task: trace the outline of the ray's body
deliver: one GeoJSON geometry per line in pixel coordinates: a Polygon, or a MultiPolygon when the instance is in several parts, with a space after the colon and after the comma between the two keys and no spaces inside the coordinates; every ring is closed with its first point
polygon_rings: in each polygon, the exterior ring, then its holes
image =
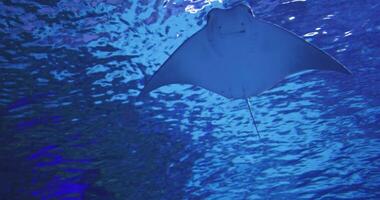
{"type": "Polygon", "coordinates": [[[143,96],[155,89],[168,84],[190,84],[202,87],[230,99],[246,99],[254,122],[251,106],[247,98],[257,95],[270,88],[287,76],[301,71],[314,69],[340,72],[350,74],[349,70],[329,55],[290,32],[278,26],[254,17],[249,7],[241,4],[227,10],[213,9],[208,13],[207,25],[189,38],[173,53],[153,76],[143,90],[139,96],[143,96]]]}

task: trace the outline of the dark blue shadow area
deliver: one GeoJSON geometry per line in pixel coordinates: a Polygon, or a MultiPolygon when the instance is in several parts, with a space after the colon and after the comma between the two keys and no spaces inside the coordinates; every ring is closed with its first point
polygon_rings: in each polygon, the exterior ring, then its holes
{"type": "MultiPolygon", "coordinates": [[[[32,103],[21,112],[28,110],[39,110],[39,112],[32,114],[26,119],[22,117],[12,120],[10,115],[2,115],[2,131],[1,144],[8,144],[1,146],[1,169],[2,177],[9,181],[1,183],[1,196],[7,199],[52,199],[177,199],[183,198],[184,193],[183,189],[192,173],[191,170],[193,159],[180,160],[183,157],[192,155],[191,140],[189,136],[177,134],[173,135],[168,132],[138,132],[138,114],[132,106],[112,104],[104,104],[93,107],[85,103],[81,104],[72,104],[64,108],[54,108],[42,109],[40,103],[32,103]],[[55,113],[61,113],[60,117],[45,116],[42,112],[55,113]],[[72,121],[71,119],[79,115],[81,119],[72,121]]],[[[56,97],[48,97],[52,100],[56,97]]]]}

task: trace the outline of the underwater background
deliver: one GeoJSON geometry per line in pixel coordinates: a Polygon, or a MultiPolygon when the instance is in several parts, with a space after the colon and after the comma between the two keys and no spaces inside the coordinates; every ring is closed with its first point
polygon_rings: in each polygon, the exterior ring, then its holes
{"type": "Polygon", "coordinates": [[[228,8],[238,1],[202,0],[1,0],[0,7],[0,200],[39,199],[48,200],[107,199],[235,199],[380,199],[380,0],[254,0],[246,1],[258,17],[279,25],[295,33],[332,55],[352,71],[352,75],[313,71],[290,76],[276,86],[251,100],[261,139],[256,136],[245,100],[230,100],[198,87],[187,85],[166,86],[152,92],[148,98],[141,100],[137,96],[148,79],[183,41],[204,26],[206,13],[213,8],[228,8]]]}

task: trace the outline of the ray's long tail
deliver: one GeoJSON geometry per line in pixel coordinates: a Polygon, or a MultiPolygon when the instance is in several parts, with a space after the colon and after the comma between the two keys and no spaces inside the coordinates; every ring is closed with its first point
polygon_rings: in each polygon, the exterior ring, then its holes
{"type": "Polygon", "coordinates": [[[261,139],[260,132],[258,130],[256,122],[254,118],[254,117],[251,104],[248,97],[247,99],[246,97],[246,103],[247,103],[250,114],[251,117],[256,130],[257,135],[259,139],[261,139]]]}

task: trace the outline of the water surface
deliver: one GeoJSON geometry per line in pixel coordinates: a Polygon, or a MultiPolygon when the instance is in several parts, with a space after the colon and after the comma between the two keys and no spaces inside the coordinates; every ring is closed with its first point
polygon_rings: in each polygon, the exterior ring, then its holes
{"type": "Polygon", "coordinates": [[[136,98],[143,85],[165,60],[183,41],[205,25],[205,15],[211,8],[225,8],[237,1],[175,1],[73,0],[39,1],[5,0],[0,3],[1,16],[0,25],[0,96],[0,145],[0,196],[5,199],[211,199],[380,199],[380,91],[380,2],[373,0],[358,1],[354,0],[270,0],[248,1],[257,16],[287,28],[335,57],[353,72],[352,76],[314,71],[289,77],[274,88],[251,100],[262,139],[256,137],[245,101],[229,100],[198,87],[174,85],[160,88],[143,101],[136,98]]]}

